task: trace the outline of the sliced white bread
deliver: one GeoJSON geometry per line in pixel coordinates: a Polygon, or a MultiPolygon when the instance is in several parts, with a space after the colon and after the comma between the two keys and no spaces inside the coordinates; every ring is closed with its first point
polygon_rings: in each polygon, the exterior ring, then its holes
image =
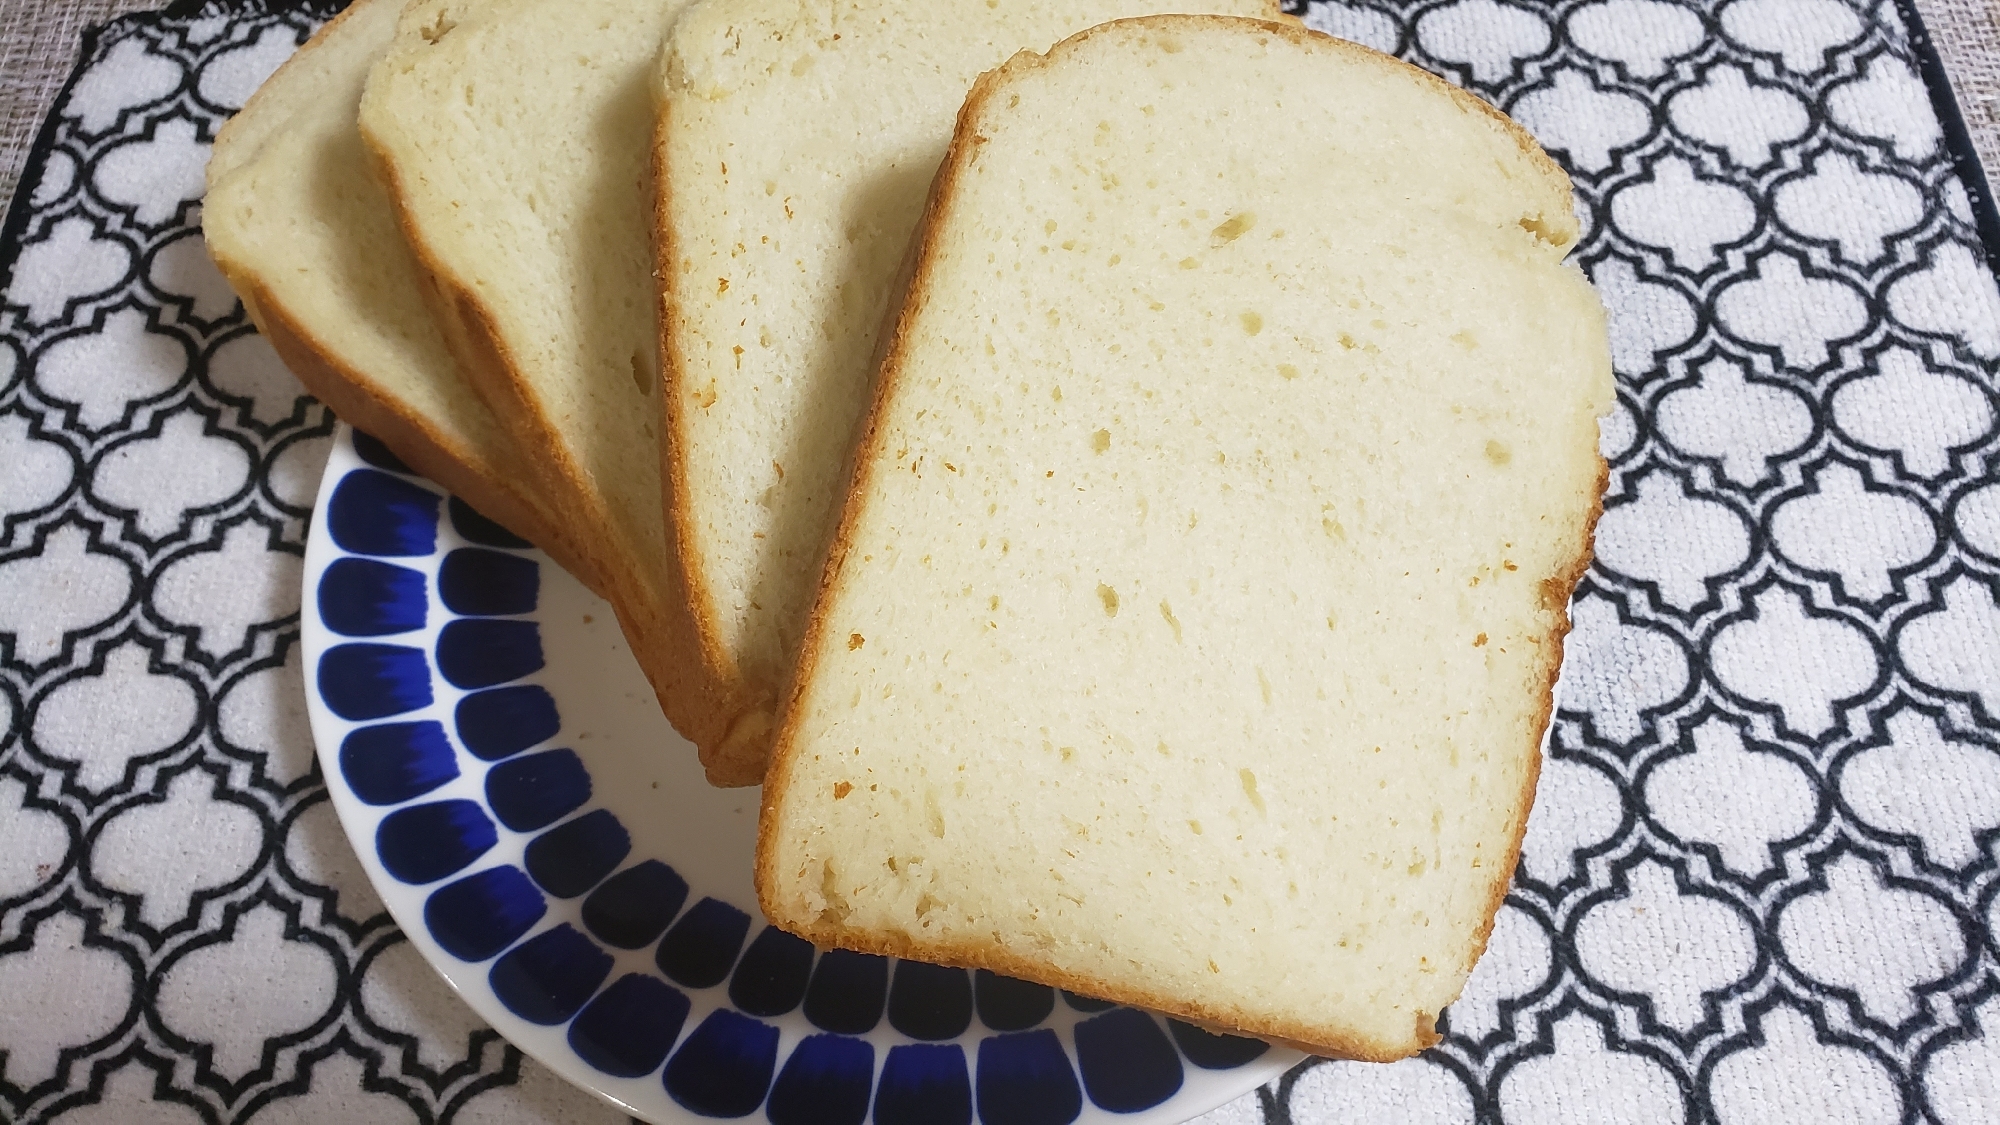
{"type": "Polygon", "coordinates": [[[219,133],[209,162],[203,224],[209,252],[270,344],[307,387],[344,419],[379,438],[403,460],[512,530],[536,542],[590,586],[602,584],[540,488],[523,453],[460,374],[420,298],[415,265],[402,241],[388,197],[372,179],[356,124],[357,107],[369,68],[390,46],[401,6],[395,0],[357,0],[282,65],[219,133]]]}
{"type": "Polygon", "coordinates": [[[815,943],[997,970],[1341,1056],[1385,1061],[1422,1049],[1479,955],[1517,859],[1567,623],[1564,604],[1586,563],[1603,480],[1595,424],[1613,394],[1604,315],[1582,273],[1562,261],[1577,234],[1567,179],[1522,130],[1475,98],[1390,57],[1285,24],[1181,15],[1112,23],[1009,63],[974,86],[934,188],[766,781],[756,881],[768,917],[815,943]]]}
{"type": "Polygon", "coordinates": [[[1089,26],[1118,17],[1186,10],[1279,17],[1274,0],[699,0],[678,21],[662,54],[658,159],[662,353],[666,370],[666,498],[679,549],[669,561],[681,569],[713,698],[730,711],[710,724],[734,731],[733,757],[766,755],[773,711],[796,658],[832,517],[838,511],[855,424],[865,409],[878,336],[902,259],[966,91],[976,77],[1024,48],[1039,50],[1089,26]]]}
{"type": "Polygon", "coordinates": [[[660,398],[650,232],[653,77],[660,43],[682,4],[677,0],[419,0],[404,11],[395,41],[369,77],[359,110],[360,129],[396,202],[403,232],[427,281],[427,296],[450,348],[530,459],[551,468],[566,530],[595,544],[606,593],[670,720],[699,747],[712,782],[755,785],[763,762],[740,764],[716,755],[727,735],[710,718],[727,710],[712,703],[688,653],[693,635],[667,556],[660,484],[660,398]]]}

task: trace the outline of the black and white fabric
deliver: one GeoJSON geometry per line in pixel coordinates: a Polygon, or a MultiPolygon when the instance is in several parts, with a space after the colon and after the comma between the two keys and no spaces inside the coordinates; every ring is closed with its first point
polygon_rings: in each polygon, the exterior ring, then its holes
{"type": "MultiPolygon", "coordinates": [[[[1992,1122],[2000,1112],[2000,296],[1990,257],[2000,226],[1913,11],[1888,0],[1368,0],[1302,8],[1309,25],[1392,52],[1471,88],[1523,121],[1573,174],[1586,233],[1576,253],[1609,305],[1620,403],[1603,427],[1611,474],[1596,563],[1582,587],[1535,811],[1515,887],[1439,1049],[1394,1067],[1317,1062],[1213,1114],[1213,1122],[1992,1122]]],[[[0,237],[0,1022],[0,1121],[498,1122],[619,1120],[610,1108],[557,1082],[477,1022],[404,943],[364,880],[327,803],[304,720],[297,612],[306,519],[334,420],[280,365],[207,260],[199,235],[202,168],[218,125],[330,12],[291,3],[182,5],[101,28],[46,126],[0,237]]]]}

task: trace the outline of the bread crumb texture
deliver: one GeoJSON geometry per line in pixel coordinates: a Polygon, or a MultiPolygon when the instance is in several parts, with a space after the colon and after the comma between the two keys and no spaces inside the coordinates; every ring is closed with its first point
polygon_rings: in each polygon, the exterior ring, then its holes
{"type": "MultiPolygon", "coordinates": [[[[898,271],[969,85],[1022,49],[1040,50],[1104,20],[1184,9],[1178,0],[927,0],[921,3],[840,0],[805,6],[793,0],[701,0],[677,23],[663,53],[659,93],[671,122],[660,151],[669,186],[663,219],[676,250],[660,267],[672,286],[675,310],[666,327],[675,387],[686,403],[673,448],[689,486],[676,497],[687,556],[701,573],[696,615],[759,693],[776,693],[790,676],[817,584],[819,555],[845,493],[846,456],[869,397],[880,327],[896,295],[898,271]],[[791,472],[767,470],[775,458],[791,472]]],[[[1249,15],[1276,14],[1270,0],[1203,0],[1206,10],[1249,15]]],[[[1060,313],[1047,306],[1034,314],[1046,329],[1060,313]]],[[[934,459],[917,471],[957,472],[934,459]]]]}
{"type": "Polygon", "coordinates": [[[360,130],[392,183],[403,226],[440,299],[432,302],[461,368],[534,457],[555,493],[556,513],[606,560],[608,592],[632,628],[633,648],[658,690],[673,697],[681,674],[657,649],[673,593],[665,559],[660,463],[661,419],[657,305],[649,240],[652,188],[650,157],[658,47],[684,0],[526,0],[489,4],[463,0],[417,0],[402,11],[395,41],[370,73],[358,108],[360,130]]]}
{"type": "Polygon", "coordinates": [[[1101,27],[988,79],[965,116],[898,342],[811,658],[782,733],[758,873],[767,911],[815,940],[993,967],[1353,1057],[1394,1058],[1422,1048],[1479,954],[1523,831],[1565,621],[1562,600],[1583,565],[1600,483],[1595,420],[1612,398],[1605,320],[1593,291],[1562,255],[1576,234],[1566,181],[1521,132],[1413,67],[1326,38],[1248,21],[1175,16],[1101,27]]]}
{"type": "MultiPolygon", "coordinates": [[[[372,176],[355,117],[370,66],[390,48],[400,9],[388,0],[361,3],[265,84],[247,107],[224,126],[207,169],[203,230],[210,252],[237,288],[245,292],[253,315],[279,311],[304,329],[315,351],[329,358],[317,367],[344,373],[355,395],[401,418],[416,418],[445,458],[505,492],[516,507],[534,507],[530,491],[516,484],[520,449],[461,377],[424,305],[415,264],[396,225],[390,198],[372,176]],[[277,308],[257,308],[259,298],[277,308]]],[[[259,329],[276,337],[283,329],[266,322],[259,329]]]]}

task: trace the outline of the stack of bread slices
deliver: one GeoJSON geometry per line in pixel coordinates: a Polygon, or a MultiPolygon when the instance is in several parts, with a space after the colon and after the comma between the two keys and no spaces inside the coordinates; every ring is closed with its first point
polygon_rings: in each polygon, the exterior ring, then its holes
{"type": "Polygon", "coordinates": [[[819,944],[991,969],[1349,1058],[1391,1059],[1425,1047],[1479,954],[1519,852],[1574,585],[1586,563],[1603,480],[1595,423],[1612,398],[1604,313],[1567,254],[1579,235],[1566,177],[1519,127],[1474,97],[1392,58],[1306,30],[1256,0],[359,0],[274,75],[216,140],[204,216],[210,251],[271,343],[309,388],[412,465],[538,545],[611,603],[666,712],[717,785],[765,784],[756,881],[770,920],[819,944]]]}

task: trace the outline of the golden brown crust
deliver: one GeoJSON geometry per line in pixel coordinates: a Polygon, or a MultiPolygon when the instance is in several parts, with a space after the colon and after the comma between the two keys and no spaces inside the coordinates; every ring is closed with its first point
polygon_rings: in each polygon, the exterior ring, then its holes
{"type": "Polygon", "coordinates": [[[1301,27],[1305,26],[1300,18],[1284,11],[1281,0],[1268,0],[1266,7],[1268,14],[1261,18],[1268,22],[1279,23],[1301,27]]]}
{"type": "MultiPolygon", "coordinates": [[[[395,222],[414,261],[418,287],[434,323],[467,382],[526,455],[556,510],[575,504],[584,512],[595,514],[579,483],[580,475],[548,425],[526,406],[525,390],[491,316],[469,290],[453,281],[411,211],[401,172],[386,147],[370,132],[364,119],[360,129],[372,169],[390,202],[395,222]]],[[[587,521],[579,527],[579,540],[593,542],[587,521]]]]}
{"type": "Polygon", "coordinates": [[[525,389],[491,315],[467,287],[454,283],[410,211],[398,168],[384,146],[369,132],[364,119],[360,129],[372,168],[391,203],[396,223],[413,258],[418,286],[433,321],[462,374],[522,452],[553,512],[578,511],[582,518],[567,521],[570,538],[588,571],[601,577],[600,593],[612,602],[620,601],[620,591],[633,583],[613,555],[603,550],[601,529],[608,521],[583,488],[580,473],[550,426],[526,406],[525,389]]]}
{"type": "Polygon", "coordinates": [[[1542,648],[1543,666],[1536,677],[1541,681],[1538,715],[1531,727],[1531,743],[1522,797],[1516,802],[1517,816],[1508,831],[1509,843],[1495,876],[1495,885],[1483,913],[1483,919],[1469,947],[1468,970],[1483,956],[1493,927],[1517,869],[1536,792],[1542,763],[1541,742],[1554,716],[1555,693],[1567,636],[1572,626],[1566,606],[1594,559],[1594,533],[1603,509],[1603,497],[1608,481],[1608,463],[1593,451],[1597,472],[1590,496],[1590,507],[1584,517],[1578,551],[1567,569],[1542,583],[1544,596],[1558,618],[1542,648]]]}
{"type": "MultiPolygon", "coordinates": [[[[789,792],[804,693],[826,642],[827,617],[868,491],[874,465],[882,460],[886,406],[903,374],[903,354],[909,328],[922,310],[933,264],[935,236],[952,204],[959,176],[976,161],[986,138],[975,129],[995,93],[1016,74],[1042,66],[1080,42],[1118,24],[1143,23],[1150,27],[1253,23],[1293,41],[1363,53],[1419,74],[1458,101],[1495,117],[1567,194],[1570,182],[1524,130],[1484,102],[1428,74],[1372,50],[1311,31],[1295,23],[1216,16],[1174,15],[1121,20],[1081,32],[1041,54],[1025,50],[976,80],[960,112],[951,145],[935,179],[905,266],[907,274],[883,340],[877,378],[862,434],[853,449],[844,502],[828,548],[793,678],[785,694],[762,799],[755,871],[760,907],[772,923],[818,945],[993,971],[1262,1038],[1320,1055],[1365,1061],[1395,1061],[1437,1043],[1433,1014],[1412,1013],[1412,1035],[1401,1043],[1380,1043],[1286,1020],[1215,1008],[1195,1000],[1148,993],[1061,971],[996,943],[934,941],[920,944],[906,934],[852,930],[822,923],[820,917],[793,910],[776,868],[779,825],[789,792]]],[[[1518,860],[1539,770],[1539,740],[1553,710],[1553,692],[1568,622],[1560,607],[1589,566],[1592,530],[1599,512],[1606,470],[1600,457],[1598,481],[1576,562],[1549,582],[1560,588],[1559,619],[1545,648],[1542,701],[1517,818],[1510,827],[1506,861],[1495,873],[1495,888],[1475,939],[1473,961],[1482,952],[1518,860]]]]}
{"type": "Polygon", "coordinates": [[[406,463],[480,512],[537,545],[594,591],[601,591],[603,582],[552,523],[538,512],[527,490],[477,466],[475,457],[446,438],[432,423],[396,397],[379,392],[368,377],[345,366],[335,351],[322,345],[249,270],[218,262],[268,342],[307,389],[347,422],[377,438],[406,463]]]}
{"type": "Polygon", "coordinates": [[[686,460],[680,453],[689,439],[684,397],[687,363],[683,346],[686,330],[675,291],[677,242],[671,218],[672,199],[666,140],[670,127],[670,102],[663,96],[658,99],[652,159],[656,203],[652,231],[660,313],[661,399],[663,420],[661,450],[662,484],[667,566],[683,595],[688,621],[686,642],[672,647],[681,674],[700,681],[706,687],[697,710],[691,709],[683,734],[695,742],[711,782],[722,787],[761,783],[768,757],[768,717],[760,733],[756,728],[758,712],[768,715],[771,701],[759,699],[733,662],[706,607],[713,605],[710,585],[698,551],[694,551],[686,460]]]}
{"type": "MultiPolygon", "coordinates": [[[[536,544],[594,591],[604,588],[601,574],[538,506],[533,489],[504,479],[499,466],[485,465],[475,451],[459,447],[433,423],[396,396],[385,392],[370,375],[355,369],[296,317],[253,267],[211,247],[211,257],[242,300],[253,322],[292,372],[342,419],[379,439],[407,464],[504,526],[536,544]]],[[[281,84],[267,80],[225,124],[217,137],[216,153],[228,155],[235,145],[237,133],[260,116],[265,102],[277,96],[281,84]]],[[[320,28],[279,70],[304,64],[346,24],[376,0],[359,0],[320,28]]],[[[256,158],[253,154],[222,167],[212,159],[206,175],[210,186],[256,158]]]]}
{"type": "MultiPolygon", "coordinates": [[[[589,486],[551,420],[532,407],[532,392],[507,346],[494,313],[439,258],[411,212],[394,158],[363,123],[362,133],[371,161],[393,202],[399,228],[415,259],[421,288],[448,347],[464,369],[484,376],[471,382],[543,473],[544,488],[576,513],[571,524],[604,581],[603,594],[612,605],[633,654],[651,684],[665,716],[701,753],[708,780],[719,787],[754,785],[761,781],[761,768],[752,774],[731,758],[703,748],[720,746],[727,735],[712,719],[719,707],[713,686],[684,656],[697,643],[691,615],[672,567],[667,567],[665,588],[658,588],[630,561],[600,547],[612,519],[589,486]]],[[[677,550],[670,533],[655,549],[677,550]]]]}

